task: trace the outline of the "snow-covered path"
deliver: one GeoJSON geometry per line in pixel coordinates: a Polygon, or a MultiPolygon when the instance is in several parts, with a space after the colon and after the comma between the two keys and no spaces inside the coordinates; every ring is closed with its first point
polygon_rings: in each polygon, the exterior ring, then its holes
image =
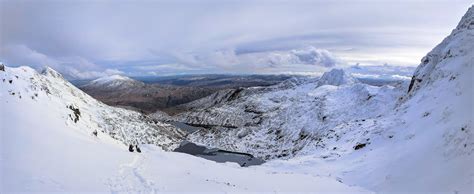
{"type": "Polygon", "coordinates": [[[143,162],[146,156],[140,154],[136,154],[133,159],[130,163],[121,164],[118,173],[117,177],[110,178],[110,182],[106,184],[110,187],[109,188],[111,193],[127,192],[128,193],[132,192],[147,193],[156,193],[159,191],[156,187],[154,182],[145,178],[140,174],[143,169],[143,162]]]}

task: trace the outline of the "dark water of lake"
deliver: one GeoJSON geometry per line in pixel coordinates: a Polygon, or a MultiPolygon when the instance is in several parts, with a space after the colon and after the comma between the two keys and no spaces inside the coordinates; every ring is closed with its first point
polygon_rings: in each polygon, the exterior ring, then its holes
{"type": "Polygon", "coordinates": [[[179,147],[174,150],[176,152],[180,152],[204,158],[210,160],[223,163],[224,162],[233,162],[237,163],[241,166],[244,167],[263,164],[265,161],[261,159],[255,157],[250,154],[246,153],[242,153],[223,150],[215,148],[209,148],[187,141],[183,141],[179,147]]]}
{"type": "MultiPolygon", "coordinates": [[[[223,163],[226,162],[234,162],[238,164],[243,167],[263,164],[265,161],[261,159],[257,158],[250,154],[246,153],[235,152],[214,148],[210,148],[187,141],[183,141],[179,147],[174,150],[176,152],[180,152],[204,158],[210,160],[223,163]]],[[[193,133],[196,131],[204,129],[205,128],[191,126],[181,122],[173,121],[167,122],[173,125],[178,128],[179,128],[188,133],[193,133]]]]}

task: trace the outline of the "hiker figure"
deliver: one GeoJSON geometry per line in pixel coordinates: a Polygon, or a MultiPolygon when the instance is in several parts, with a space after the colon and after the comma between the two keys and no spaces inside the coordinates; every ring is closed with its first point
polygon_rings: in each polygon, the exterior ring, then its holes
{"type": "Polygon", "coordinates": [[[137,146],[139,145],[135,145],[135,149],[136,149],[138,153],[141,153],[141,151],[139,147],[137,146]]]}
{"type": "MultiPolygon", "coordinates": [[[[133,144],[132,146],[130,143],[129,148],[129,152],[134,152],[133,144]]],[[[138,150],[137,149],[137,151],[138,151],[138,150]]]]}

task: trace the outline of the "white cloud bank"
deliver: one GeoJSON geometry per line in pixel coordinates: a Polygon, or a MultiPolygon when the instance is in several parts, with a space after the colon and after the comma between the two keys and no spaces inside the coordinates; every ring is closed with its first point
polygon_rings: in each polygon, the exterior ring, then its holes
{"type": "Polygon", "coordinates": [[[331,67],[345,62],[351,64],[376,65],[386,63],[397,65],[417,65],[420,58],[438,43],[455,27],[460,18],[472,4],[472,0],[438,0],[428,3],[423,0],[375,0],[353,1],[302,0],[286,1],[224,1],[206,0],[198,1],[86,1],[74,0],[66,2],[42,0],[32,1],[2,0],[0,6],[0,60],[12,65],[24,65],[39,66],[49,64],[63,73],[69,73],[71,77],[83,78],[96,76],[116,70],[135,75],[150,73],[134,67],[155,66],[157,76],[161,73],[268,73],[291,72],[319,72],[331,67]]]}

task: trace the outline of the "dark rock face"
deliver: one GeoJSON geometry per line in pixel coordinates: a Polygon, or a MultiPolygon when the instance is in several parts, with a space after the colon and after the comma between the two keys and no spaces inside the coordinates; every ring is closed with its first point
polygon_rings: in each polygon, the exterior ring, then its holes
{"type": "Polygon", "coordinates": [[[81,115],[79,108],[74,107],[76,106],[70,105],[69,104],[68,108],[73,111],[73,115],[69,114],[70,118],[76,123],[78,122],[81,115]]]}
{"type": "Polygon", "coordinates": [[[364,148],[366,145],[366,143],[362,143],[357,145],[354,147],[354,150],[356,150],[364,148]]]}
{"type": "Polygon", "coordinates": [[[0,64],[0,71],[5,71],[5,67],[4,64],[0,64]]]}

